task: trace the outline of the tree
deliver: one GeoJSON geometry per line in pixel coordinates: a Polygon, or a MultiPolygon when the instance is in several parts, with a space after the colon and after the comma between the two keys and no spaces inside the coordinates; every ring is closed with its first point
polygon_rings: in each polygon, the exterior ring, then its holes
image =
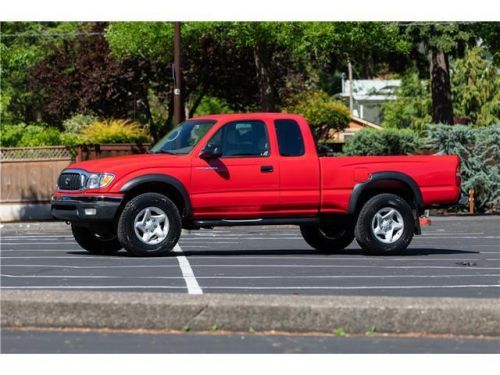
{"type": "MultiPolygon", "coordinates": [[[[247,76],[252,69],[252,55],[249,49],[236,47],[231,39],[224,37],[224,23],[200,22],[182,24],[182,51],[184,90],[186,101],[186,111],[189,118],[194,114],[205,96],[221,97],[233,110],[244,110],[255,105],[257,94],[257,84],[247,76]]],[[[134,22],[132,23],[111,23],[107,29],[106,38],[114,55],[118,58],[139,61],[147,60],[151,68],[147,78],[148,97],[145,103],[149,109],[151,125],[158,131],[152,133],[156,138],[167,131],[172,124],[172,93],[173,87],[172,83],[171,64],[173,60],[173,35],[171,23],[157,22],[134,22]]]]}
{"type": "Polygon", "coordinates": [[[60,43],[57,38],[43,35],[74,31],[77,23],[67,22],[2,22],[0,26],[1,30],[0,53],[1,97],[1,123],[17,123],[22,122],[27,123],[40,120],[40,105],[38,93],[31,90],[28,85],[28,70],[47,53],[47,45],[54,43],[60,43]]]}
{"type": "Polygon", "coordinates": [[[349,109],[344,105],[331,99],[329,95],[321,91],[315,91],[303,94],[296,97],[293,104],[286,108],[286,112],[299,114],[305,117],[311,127],[316,142],[318,142],[326,137],[331,129],[338,131],[345,129],[349,124],[351,118],[349,109]]]}
{"type": "MultiPolygon", "coordinates": [[[[454,113],[454,123],[459,123],[483,126],[498,123],[500,115],[500,79],[497,75],[495,63],[486,57],[486,52],[483,48],[475,47],[466,51],[464,59],[455,59],[451,65],[451,83],[454,113]]],[[[403,75],[401,87],[396,92],[397,99],[383,104],[383,126],[395,128],[412,128],[420,132],[424,131],[424,126],[432,122],[432,100],[429,88],[429,80],[420,79],[417,71],[412,70],[403,75]]]]}
{"type": "MultiPolygon", "coordinates": [[[[276,110],[292,85],[285,81],[290,72],[297,73],[301,70],[296,68],[289,48],[290,38],[299,27],[299,23],[211,22],[189,22],[183,24],[183,64],[186,96],[190,114],[194,113],[204,95],[208,95],[223,98],[233,109],[240,110],[258,108],[265,111],[276,110]]],[[[146,58],[155,60],[162,65],[168,65],[172,62],[171,23],[114,23],[107,29],[107,38],[114,53],[119,57],[128,56],[138,58],[146,58]]]]}
{"type": "Polygon", "coordinates": [[[402,72],[407,69],[410,63],[409,54],[411,46],[407,38],[400,34],[398,28],[391,27],[391,23],[377,22],[309,22],[304,24],[303,40],[296,46],[304,51],[309,51],[308,59],[313,60],[314,67],[345,71],[347,67],[347,59],[351,61],[356,70],[355,72],[359,78],[371,79],[389,71],[402,72]]]}
{"type": "MultiPolygon", "coordinates": [[[[66,119],[76,113],[84,113],[93,114],[103,117],[114,117],[118,118],[137,117],[133,112],[141,112],[141,105],[147,92],[144,82],[147,71],[147,63],[127,60],[118,60],[110,56],[109,49],[106,41],[102,35],[91,34],[78,36],[50,46],[49,51],[34,66],[29,69],[28,80],[30,89],[37,94],[42,106],[41,118],[48,123],[59,125],[66,119]]],[[[103,31],[107,24],[101,23],[87,25],[79,31],[84,32],[98,33],[103,31]]]]}
{"type": "Polygon", "coordinates": [[[432,119],[433,123],[453,124],[453,109],[451,88],[449,66],[449,54],[462,54],[467,45],[475,42],[474,34],[470,32],[469,26],[456,23],[448,23],[436,24],[430,23],[427,25],[408,25],[402,29],[406,34],[416,50],[427,57],[428,61],[431,92],[432,104],[432,119]]]}
{"type": "Polygon", "coordinates": [[[276,111],[283,103],[286,97],[297,90],[296,85],[297,81],[304,82],[304,77],[300,74],[305,70],[304,63],[304,39],[305,23],[289,22],[232,22],[223,25],[224,35],[238,47],[250,50],[253,56],[255,80],[258,88],[258,98],[260,110],[265,111],[276,111]]]}
{"type": "Polygon", "coordinates": [[[411,70],[406,73],[402,78],[401,86],[396,91],[396,100],[387,102],[382,105],[383,122],[382,125],[388,128],[410,128],[421,133],[424,129],[425,125],[431,122],[431,99],[429,91],[429,84],[428,80],[421,80],[417,71],[411,70]]]}
{"type": "Polygon", "coordinates": [[[452,90],[456,115],[461,116],[461,122],[474,124],[480,126],[485,125],[489,125],[500,122],[500,78],[497,74],[497,68],[493,61],[486,59],[486,50],[481,47],[476,47],[467,51],[465,58],[456,60],[452,65],[452,90]]]}

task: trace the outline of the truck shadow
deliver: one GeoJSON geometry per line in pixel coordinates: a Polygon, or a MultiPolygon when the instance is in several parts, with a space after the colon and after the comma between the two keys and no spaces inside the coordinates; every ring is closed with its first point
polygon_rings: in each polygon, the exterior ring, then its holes
{"type": "Polygon", "coordinates": [[[239,256],[258,255],[262,257],[280,255],[297,255],[328,256],[332,257],[346,255],[353,255],[361,257],[371,257],[375,256],[380,257],[403,256],[417,256],[440,255],[473,254],[478,254],[479,251],[458,250],[450,249],[417,248],[416,248],[406,250],[403,254],[387,255],[380,255],[368,254],[359,249],[348,249],[338,253],[329,253],[306,249],[302,250],[275,249],[271,250],[207,250],[183,251],[183,255],[188,256],[212,255],[213,256],[239,256]]]}
{"type": "MultiPolygon", "coordinates": [[[[396,256],[403,257],[412,257],[436,255],[456,255],[479,254],[481,251],[460,250],[454,249],[430,248],[427,247],[423,248],[413,248],[407,249],[404,253],[391,255],[377,255],[364,253],[361,249],[347,249],[338,253],[331,253],[321,252],[310,249],[282,249],[260,250],[233,250],[229,249],[213,250],[188,250],[181,253],[171,253],[165,257],[174,257],[180,255],[187,256],[218,256],[222,257],[227,256],[259,256],[261,257],[281,255],[285,256],[290,255],[295,255],[328,256],[333,258],[337,256],[348,255],[352,255],[362,257],[392,257],[396,256]]],[[[104,257],[133,257],[123,250],[111,255],[100,255],[104,257]]],[[[96,256],[96,254],[91,254],[85,251],[68,251],[67,254],[72,255],[83,255],[96,256]]]]}

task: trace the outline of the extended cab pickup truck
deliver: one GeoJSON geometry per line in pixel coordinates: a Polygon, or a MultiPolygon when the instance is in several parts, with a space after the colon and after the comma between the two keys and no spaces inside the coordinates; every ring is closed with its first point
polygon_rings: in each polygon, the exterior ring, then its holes
{"type": "Polygon", "coordinates": [[[251,114],[215,115],[190,119],[172,130],[153,147],[148,154],[124,156],[81,162],[69,166],[59,176],[57,190],[52,198],[51,210],[54,217],[71,223],[73,235],[80,246],[92,253],[109,254],[124,248],[134,256],[164,255],[170,252],[179,240],[182,228],[192,229],[209,228],[217,226],[298,224],[306,243],[321,251],[339,252],[355,239],[365,251],[388,254],[402,251],[407,248],[414,234],[420,234],[419,217],[424,209],[431,206],[456,204],[460,197],[460,162],[457,156],[324,157],[318,155],[311,131],[305,119],[299,115],[270,113],[251,114]]]}

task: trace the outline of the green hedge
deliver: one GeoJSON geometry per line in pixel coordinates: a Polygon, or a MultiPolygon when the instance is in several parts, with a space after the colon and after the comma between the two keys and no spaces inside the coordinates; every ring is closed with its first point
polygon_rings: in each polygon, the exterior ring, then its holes
{"type": "Polygon", "coordinates": [[[34,147],[58,145],[73,145],[79,142],[75,136],[61,132],[59,129],[41,124],[32,124],[28,125],[22,124],[16,125],[2,125],[0,128],[0,145],[3,147],[34,147]]]}
{"type": "Polygon", "coordinates": [[[355,156],[370,155],[370,156],[393,155],[406,155],[415,153],[420,147],[422,142],[416,133],[409,129],[386,129],[380,130],[366,129],[360,131],[351,137],[347,139],[343,149],[345,155],[355,156]]]}
{"type": "Polygon", "coordinates": [[[97,121],[90,124],[83,125],[92,118],[87,116],[83,117],[73,118],[67,123],[68,131],[63,132],[56,128],[43,124],[33,124],[1,125],[0,130],[0,145],[3,147],[31,147],[64,145],[71,146],[79,144],[122,143],[150,143],[150,136],[143,130],[140,124],[124,120],[97,121]],[[80,128],[79,133],[74,131],[80,128]]]}

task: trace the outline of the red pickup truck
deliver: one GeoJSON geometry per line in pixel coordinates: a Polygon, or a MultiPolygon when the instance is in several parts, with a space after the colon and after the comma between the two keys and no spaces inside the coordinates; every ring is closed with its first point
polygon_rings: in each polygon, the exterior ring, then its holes
{"type": "Polygon", "coordinates": [[[179,240],[182,228],[190,229],[211,228],[217,226],[298,224],[306,243],[321,251],[339,252],[355,239],[365,251],[386,254],[400,252],[407,248],[414,234],[420,234],[419,217],[426,207],[456,204],[460,197],[460,162],[458,156],[421,156],[343,157],[319,156],[310,128],[304,118],[298,115],[270,113],[207,116],[190,119],[172,130],[153,147],[148,154],[109,158],[76,163],[63,170],[59,177],[57,190],[52,199],[51,211],[55,218],[71,222],[72,232],[80,246],[92,253],[108,254],[124,248],[131,254],[141,256],[164,255],[170,252],[179,240]]]}

